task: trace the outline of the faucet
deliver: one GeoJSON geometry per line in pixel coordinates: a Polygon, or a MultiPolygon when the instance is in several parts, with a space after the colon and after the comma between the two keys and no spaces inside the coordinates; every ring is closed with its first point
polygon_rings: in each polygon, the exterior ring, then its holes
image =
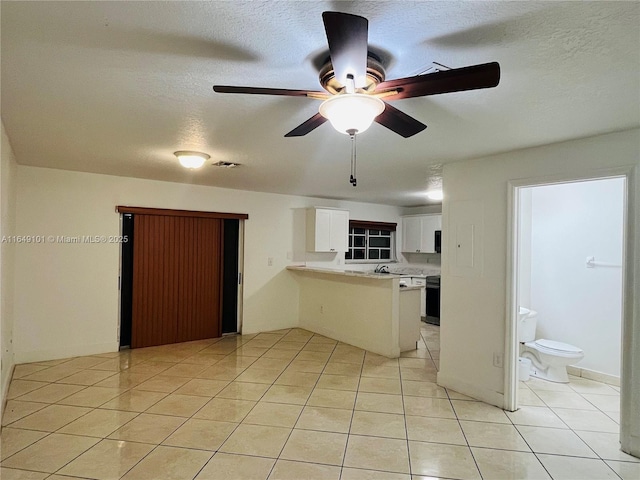
{"type": "Polygon", "coordinates": [[[388,266],[384,265],[377,265],[377,266],[374,271],[374,273],[389,273],[388,266]]]}

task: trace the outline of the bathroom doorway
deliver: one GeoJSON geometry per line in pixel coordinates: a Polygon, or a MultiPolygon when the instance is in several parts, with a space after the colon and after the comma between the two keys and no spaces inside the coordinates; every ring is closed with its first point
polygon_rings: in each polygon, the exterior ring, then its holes
{"type": "MultiPolygon", "coordinates": [[[[519,323],[521,307],[537,312],[535,340],[544,339],[576,347],[584,352],[584,358],[565,368],[569,374],[611,384],[619,384],[621,376],[621,357],[623,313],[623,285],[626,194],[627,177],[622,176],[559,182],[544,182],[513,186],[513,202],[511,284],[507,354],[506,359],[505,398],[514,409],[518,408],[519,376],[526,368],[521,367],[518,360],[523,348],[521,341],[533,342],[534,338],[520,338],[519,323]]],[[[543,358],[533,347],[524,356],[534,360],[543,358]]],[[[545,363],[532,369],[543,378],[545,363]]]]}

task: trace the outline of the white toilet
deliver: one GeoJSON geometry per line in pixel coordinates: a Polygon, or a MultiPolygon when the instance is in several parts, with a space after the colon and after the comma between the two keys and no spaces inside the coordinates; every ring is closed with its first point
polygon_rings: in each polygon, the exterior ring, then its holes
{"type": "Polygon", "coordinates": [[[581,361],[585,353],[580,349],[572,345],[555,341],[543,339],[535,340],[535,336],[537,320],[537,312],[521,307],[519,307],[519,340],[522,345],[521,357],[530,359],[532,364],[530,374],[535,377],[558,383],[569,383],[566,367],[581,361]]]}

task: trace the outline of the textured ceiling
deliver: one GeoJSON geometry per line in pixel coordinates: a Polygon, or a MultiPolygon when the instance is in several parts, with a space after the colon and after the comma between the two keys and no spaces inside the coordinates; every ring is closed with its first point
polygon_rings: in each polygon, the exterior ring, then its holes
{"type": "Polygon", "coordinates": [[[640,126],[640,2],[456,2],[452,1],[320,2],[313,1],[245,2],[1,2],[1,114],[19,164],[252,190],[347,199],[409,206],[428,204],[422,193],[432,184],[438,184],[442,163],[640,126]],[[369,19],[369,46],[384,57],[388,80],[424,72],[433,61],[455,68],[498,60],[503,75],[497,88],[396,101],[393,105],[429,125],[427,130],[407,140],[376,124],[358,138],[358,187],[348,184],[350,146],[348,137],[334,131],[328,123],[302,138],[283,138],[284,134],[317,112],[319,102],[303,98],[215,94],[212,84],[241,85],[318,90],[317,63],[327,50],[321,14],[326,9],[363,15],[369,19]],[[211,154],[211,163],[222,160],[243,163],[240,169],[220,169],[208,165],[194,172],[179,167],[172,153],[177,150],[199,150],[211,154]]]}

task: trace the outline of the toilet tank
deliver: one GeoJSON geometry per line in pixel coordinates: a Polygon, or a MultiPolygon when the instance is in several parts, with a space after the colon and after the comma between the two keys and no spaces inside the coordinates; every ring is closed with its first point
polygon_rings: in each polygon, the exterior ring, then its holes
{"type": "Polygon", "coordinates": [[[537,320],[537,312],[531,310],[528,315],[520,317],[519,324],[519,342],[523,343],[526,342],[534,341],[535,339],[537,320]]]}

